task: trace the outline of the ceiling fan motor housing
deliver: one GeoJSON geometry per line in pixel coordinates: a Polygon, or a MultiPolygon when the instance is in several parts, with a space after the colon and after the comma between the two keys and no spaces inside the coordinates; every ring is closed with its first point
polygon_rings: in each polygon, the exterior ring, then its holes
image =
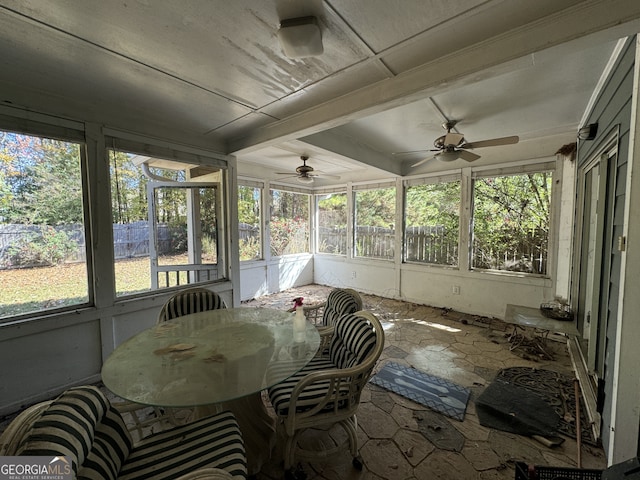
{"type": "Polygon", "coordinates": [[[312,172],[313,172],[314,169],[310,166],[308,166],[305,164],[306,165],[302,165],[296,168],[296,172],[302,175],[307,175],[312,172]]]}

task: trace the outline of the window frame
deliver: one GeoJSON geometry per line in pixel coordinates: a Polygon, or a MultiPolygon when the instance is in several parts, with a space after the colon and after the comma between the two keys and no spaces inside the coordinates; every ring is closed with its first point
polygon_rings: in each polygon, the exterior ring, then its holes
{"type": "Polygon", "coordinates": [[[403,264],[424,265],[431,267],[452,269],[459,270],[461,265],[461,259],[465,256],[462,247],[461,241],[464,221],[463,217],[464,205],[464,188],[463,177],[461,172],[449,173],[414,178],[403,181],[402,186],[402,261],[403,264]],[[458,215],[457,256],[455,264],[442,264],[416,260],[407,260],[407,237],[406,233],[407,227],[407,190],[412,187],[432,184],[453,183],[459,182],[459,204],[458,215]]]}
{"type": "Polygon", "coordinates": [[[269,258],[283,258],[298,255],[313,255],[312,237],[313,218],[313,203],[312,205],[313,192],[283,185],[270,184],[267,194],[268,213],[268,219],[265,214],[265,220],[268,226],[267,228],[268,234],[264,236],[268,239],[266,246],[269,250],[269,258]],[[305,195],[307,198],[307,216],[306,223],[307,227],[306,246],[306,251],[302,252],[286,253],[279,255],[274,254],[272,243],[273,235],[272,223],[273,195],[273,191],[278,191],[298,195],[305,195]]]}
{"type": "MultiPolygon", "coordinates": [[[[236,202],[239,202],[239,193],[241,188],[250,188],[257,189],[259,193],[258,197],[259,209],[258,227],[259,229],[259,254],[257,257],[249,259],[242,259],[239,251],[239,262],[245,264],[250,262],[261,261],[265,259],[265,214],[265,186],[264,182],[255,181],[244,179],[238,179],[236,202]]],[[[239,237],[238,238],[239,246],[242,241],[240,238],[240,232],[238,232],[239,237]]],[[[238,217],[238,223],[240,223],[240,219],[238,217]]],[[[239,212],[239,208],[235,209],[239,212]]]]}
{"type": "Polygon", "coordinates": [[[389,262],[396,262],[396,258],[398,254],[398,227],[397,223],[398,217],[398,187],[396,182],[383,182],[379,183],[372,183],[353,185],[351,194],[352,208],[351,221],[352,229],[351,238],[352,246],[350,254],[353,259],[362,259],[389,262]],[[394,231],[391,243],[393,247],[393,254],[389,256],[374,256],[358,255],[357,251],[358,247],[357,228],[358,230],[357,218],[358,214],[357,201],[357,196],[359,192],[378,190],[394,189],[394,210],[393,219],[394,231]]]}
{"type": "MultiPolygon", "coordinates": [[[[216,206],[216,217],[220,214],[221,218],[216,218],[219,251],[217,252],[218,278],[214,279],[194,282],[187,284],[201,286],[227,282],[231,277],[231,261],[229,249],[225,246],[230,244],[226,218],[229,213],[227,206],[230,193],[229,167],[228,162],[207,152],[194,151],[190,148],[181,149],[178,147],[146,142],[110,133],[105,136],[105,157],[109,156],[110,151],[114,150],[120,152],[154,158],[184,165],[188,179],[190,170],[201,166],[218,168],[220,172],[220,178],[219,182],[193,180],[189,181],[170,181],[165,184],[177,186],[179,182],[181,188],[197,188],[204,184],[217,183],[216,206]]],[[[113,285],[113,300],[118,302],[171,291],[185,286],[181,283],[164,287],[154,288],[153,278],[149,278],[151,286],[148,290],[122,295],[118,295],[116,284],[115,260],[113,249],[113,234],[111,230],[111,270],[113,285]]],[[[109,198],[113,198],[109,180],[109,198]]],[[[147,187],[155,180],[149,179],[147,187]]],[[[113,214],[110,208],[110,219],[113,214]]],[[[197,265],[192,262],[188,265],[197,265]]],[[[159,183],[164,183],[161,178],[159,183]]]]}
{"type": "Polygon", "coordinates": [[[347,257],[350,248],[349,239],[349,232],[352,226],[350,224],[351,222],[349,200],[349,195],[346,188],[327,191],[314,191],[313,196],[315,215],[316,220],[314,225],[315,235],[314,233],[315,245],[313,253],[321,255],[330,255],[338,257],[347,257]],[[319,251],[320,245],[320,206],[319,204],[321,200],[320,197],[326,197],[330,195],[343,195],[345,199],[345,229],[344,236],[345,248],[344,253],[323,252],[319,251]]]}
{"type": "Polygon", "coordinates": [[[86,301],[60,307],[40,309],[8,316],[0,319],[0,325],[27,320],[42,316],[49,316],[94,307],[96,302],[95,286],[92,280],[95,276],[93,241],[90,201],[89,171],[88,148],[82,123],[60,120],[57,125],[38,121],[40,115],[34,114],[31,119],[20,119],[20,128],[16,128],[16,118],[0,114],[0,129],[5,132],[20,135],[54,140],[78,145],[79,159],[79,170],[82,206],[85,263],[85,277],[87,297],[86,301]]]}
{"type": "Polygon", "coordinates": [[[556,261],[555,254],[557,242],[557,235],[559,211],[560,191],[557,185],[561,176],[561,164],[559,159],[553,160],[545,159],[539,161],[497,166],[495,165],[471,169],[469,185],[468,246],[467,267],[468,271],[481,274],[499,275],[526,278],[535,278],[550,279],[555,276],[556,261]],[[551,192],[549,210],[549,229],[547,237],[547,268],[544,274],[494,269],[484,269],[471,266],[474,253],[474,217],[475,207],[474,203],[475,197],[475,183],[476,179],[505,176],[525,175],[531,173],[541,173],[550,172],[552,176],[551,181],[551,192]]]}

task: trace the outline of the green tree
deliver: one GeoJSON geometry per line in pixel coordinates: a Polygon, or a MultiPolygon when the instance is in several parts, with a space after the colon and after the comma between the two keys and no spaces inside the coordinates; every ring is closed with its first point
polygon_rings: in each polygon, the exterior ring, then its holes
{"type": "Polygon", "coordinates": [[[0,189],[4,195],[0,205],[2,218],[6,223],[54,225],[81,223],[83,219],[82,188],[80,161],[80,145],[52,139],[15,134],[8,132],[0,132],[0,189]]]}
{"type": "Polygon", "coordinates": [[[368,226],[390,228],[394,228],[396,199],[395,196],[396,189],[393,187],[379,189],[356,191],[356,224],[359,226],[368,226]]]}
{"type": "Polygon", "coordinates": [[[553,172],[539,172],[528,174],[501,176],[476,179],[474,183],[474,210],[473,214],[474,256],[474,266],[478,268],[503,269],[535,273],[546,273],[546,260],[548,245],[552,184],[553,172]]]}
{"type": "Polygon", "coordinates": [[[461,195],[460,181],[425,184],[407,187],[405,194],[405,260],[437,264],[458,265],[458,249],[461,195]]]}
{"type": "Polygon", "coordinates": [[[238,212],[239,222],[254,226],[259,226],[260,220],[260,190],[254,187],[244,186],[238,186],[238,212]]]}
{"type": "Polygon", "coordinates": [[[307,252],[309,248],[309,195],[272,189],[271,194],[270,236],[271,252],[273,256],[307,252]]]}

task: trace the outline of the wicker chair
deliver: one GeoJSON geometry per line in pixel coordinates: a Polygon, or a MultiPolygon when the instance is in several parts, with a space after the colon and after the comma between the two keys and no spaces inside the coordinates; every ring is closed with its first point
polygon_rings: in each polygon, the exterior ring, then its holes
{"type": "Polygon", "coordinates": [[[363,464],[358,451],[356,412],[358,408],[362,391],[370,377],[384,346],[384,333],[379,321],[372,313],[361,311],[354,314],[345,315],[336,322],[335,331],[330,344],[328,355],[314,358],[308,365],[285,381],[269,389],[269,397],[279,420],[278,427],[283,431],[286,442],[284,448],[284,461],[286,478],[296,478],[293,468],[296,457],[303,459],[323,458],[343,449],[343,445],[337,445],[324,451],[314,451],[302,450],[297,443],[304,430],[314,427],[328,427],[337,423],[346,431],[354,467],[361,469],[363,464]]]}
{"type": "Polygon", "coordinates": [[[226,308],[226,305],[222,299],[217,293],[204,288],[195,287],[178,292],[171,297],[164,305],[159,315],[157,322],[160,323],[185,315],[199,312],[226,308]]]}
{"type": "Polygon", "coordinates": [[[246,458],[241,434],[235,418],[231,412],[225,412],[152,435],[134,443],[119,412],[99,389],[93,386],[72,387],[53,401],[43,402],[29,408],[16,417],[0,437],[0,456],[65,456],[70,462],[75,477],[79,480],[99,479],[110,480],[122,479],[131,480],[141,478],[195,480],[245,479],[247,475],[246,458]]]}
{"type": "Polygon", "coordinates": [[[363,303],[359,293],[352,289],[334,288],[329,294],[324,302],[317,304],[307,306],[303,304],[303,310],[307,319],[317,327],[321,337],[321,343],[318,352],[320,355],[324,354],[331,340],[335,322],[341,317],[346,314],[350,314],[362,310],[363,303]]]}

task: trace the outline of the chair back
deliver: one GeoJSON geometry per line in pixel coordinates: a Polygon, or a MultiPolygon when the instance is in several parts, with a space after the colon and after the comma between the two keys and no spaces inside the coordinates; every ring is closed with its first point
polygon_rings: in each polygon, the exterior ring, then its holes
{"type": "Polygon", "coordinates": [[[336,288],[331,291],[328,296],[326,301],[322,321],[323,326],[331,326],[335,325],[336,321],[343,316],[348,314],[352,314],[358,311],[362,310],[362,300],[359,294],[354,289],[346,289],[336,288]]]}
{"type": "Polygon", "coordinates": [[[331,363],[341,369],[351,370],[349,382],[349,393],[345,396],[343,391],[335,405],[348,410],[356,408],[359,402],[361,393],[367,383],[380,356],[384,347],[384,331],[378,319],[370,312],[360,311],[354,314],[345,315],[336,322],[335,329],[329,348],[329,356],[331,363]]]}
{"type": "Polygon", "coordinates": [[[101,391],[95,385],[70,388],[49,404],[22,439],[17,455],[42,456],[65,456],[71,461],[75,479],[87,477],[114,480],[124,461],[133,447],[133,443],[123,419],[101,391]],[[109,444],[109,449],[102,448],[109,444]]]}
{"type": "Polygon", "coordinates": [[[199,312],[226,308],[224,301],[217,293],[204,288],[191,288],[174,294],[164,305],[158,317],[158,324],[181,316],[199,312]]]}

